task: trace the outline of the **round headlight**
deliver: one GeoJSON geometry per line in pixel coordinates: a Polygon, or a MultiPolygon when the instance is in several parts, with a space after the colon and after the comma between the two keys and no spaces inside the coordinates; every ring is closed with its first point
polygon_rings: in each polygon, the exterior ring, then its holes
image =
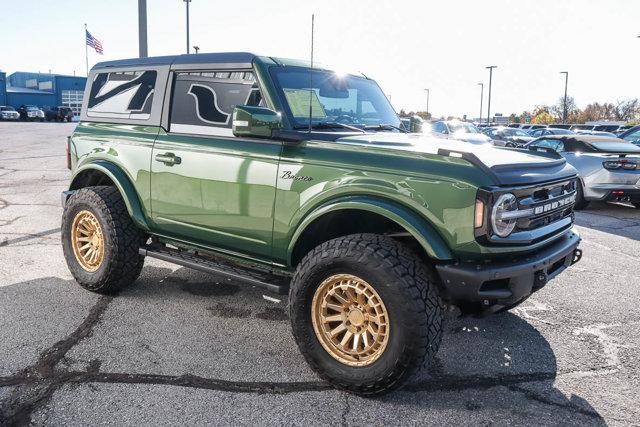
{"type": "Polygon", "coordinates": [[[517,210],[517,200],[514,194],[506,193],[498,197],[498,198],[493,206],[492,211],[491,221],[493,232],[500,237],[505,237],[509,236],[515,227],[517,219],[515,218],[508,218],[508,215],[503,215],[508,212],[517,210]]]}

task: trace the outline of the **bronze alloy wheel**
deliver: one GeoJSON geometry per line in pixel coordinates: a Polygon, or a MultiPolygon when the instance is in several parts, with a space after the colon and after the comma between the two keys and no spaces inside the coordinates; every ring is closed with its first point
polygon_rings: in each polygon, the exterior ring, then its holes
{"type": "Polygon", "coordinates": [[[88,272],[95,272],[100,266],[104,258],[104,253],[105,247],[102,229],[96,217],[90,212],[86,210],[82,210],[75,215],[71,229],[71,242],[74,254],[79,264],[88,272]]]}
{"type": "Polygon", "coordinates": [[[333,358],[346,365],[359,367],[368,365],[376,361],[383,353],[388,342],[390,327],[389,317],[382,299],[370,284],[358,277],[346,274],[336,274],[323,281],[316,291],[312,300],[311,313],[314,330],[318,339],[324,348],[333,358]]]}

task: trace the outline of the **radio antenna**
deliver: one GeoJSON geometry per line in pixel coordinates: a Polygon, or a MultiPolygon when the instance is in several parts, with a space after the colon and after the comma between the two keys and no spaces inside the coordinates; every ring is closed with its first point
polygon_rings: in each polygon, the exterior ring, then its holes
{"type": "Polygon", "coordinates": [[[312,129],[312,120],[313,98],[314,93],[312,81],[313,71],[314,47],[314,14],[312,14],[311,19],[311,43],[310,66],[310,71],[309,75],[310,79],[309,98],[310,103],[309,108],[308,132],[311,133],[312,129]]]}

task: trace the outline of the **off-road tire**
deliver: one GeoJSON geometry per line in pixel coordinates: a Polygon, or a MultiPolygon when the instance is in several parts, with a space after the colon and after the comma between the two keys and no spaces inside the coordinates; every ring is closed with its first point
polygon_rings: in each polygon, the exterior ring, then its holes
{"type": "Polygon", "coordinates": [[[582,210],[588,207],[589,203],[589,201],[585,200],[584,196],[584,192],[582,184],[580,180],[578,180],[576,188],[576,201],[574,206],[574,210],[582,210]]]}
{"type": "Polygon", "coordinates": [[[145,258],[139,254],[139,248],[144,244],[145,235],[133,222],[129,215],[124,202],[119,192],[115,187],[105,186],[96,186],[81,189],[72,194],[65,205],[62,220],[62,243],[64,255],[68,266],[75,279],[81,286],[89,291],[106,294],[112,294],[135,281],[142,269],[145,258]],[[104,258],[99,268],[94,272],[89,272],[85,270],[75,257],[71,241],[71,227],[76,214],[82,210],[86,210],[92,213],[97,219],[103,232],[104,240],[104,258]]]}
{"type": "Polygon", "coordinates": [[[635,208],[640,209],[640,202],[632,202],[632,204],[635,208]]]}
{"type": "Polygon", "coordinates": [[[294,337],[301,352],[310,366],[319,376],[339,389],[361,395],[376,395],[388,392],[400,386],[419,368],[428,366],[438,351],[442,339],[444,307],[436,283],[437,279],[433,270],[402,244],[390,238],[372,234],[354,234],[327,241],[309,252],[298,265],[292,280],[289,296],[289,312],[294,337]],[[347,365],[337,360],[326,351],[317,337],[312,322],[312,299],[319,285],[327,278],[336,274],[352,274],[367,281],[381,297],[388,311],[390,328],[387,346],[379,357],[369,365],[357,367],[347,365]]]}

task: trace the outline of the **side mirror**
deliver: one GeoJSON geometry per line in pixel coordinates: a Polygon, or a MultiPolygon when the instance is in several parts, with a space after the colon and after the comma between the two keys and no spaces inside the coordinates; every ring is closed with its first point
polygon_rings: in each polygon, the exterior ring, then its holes
{"type": "Polygon", "coordinates": [[[274,111],[264,107],[248,106],[236,106],[233,112],[232,127],[233,135],[241,137],[246,137],[271,138],[273,131],[282,127],[282,118],[280,113],[274,111]]]}

